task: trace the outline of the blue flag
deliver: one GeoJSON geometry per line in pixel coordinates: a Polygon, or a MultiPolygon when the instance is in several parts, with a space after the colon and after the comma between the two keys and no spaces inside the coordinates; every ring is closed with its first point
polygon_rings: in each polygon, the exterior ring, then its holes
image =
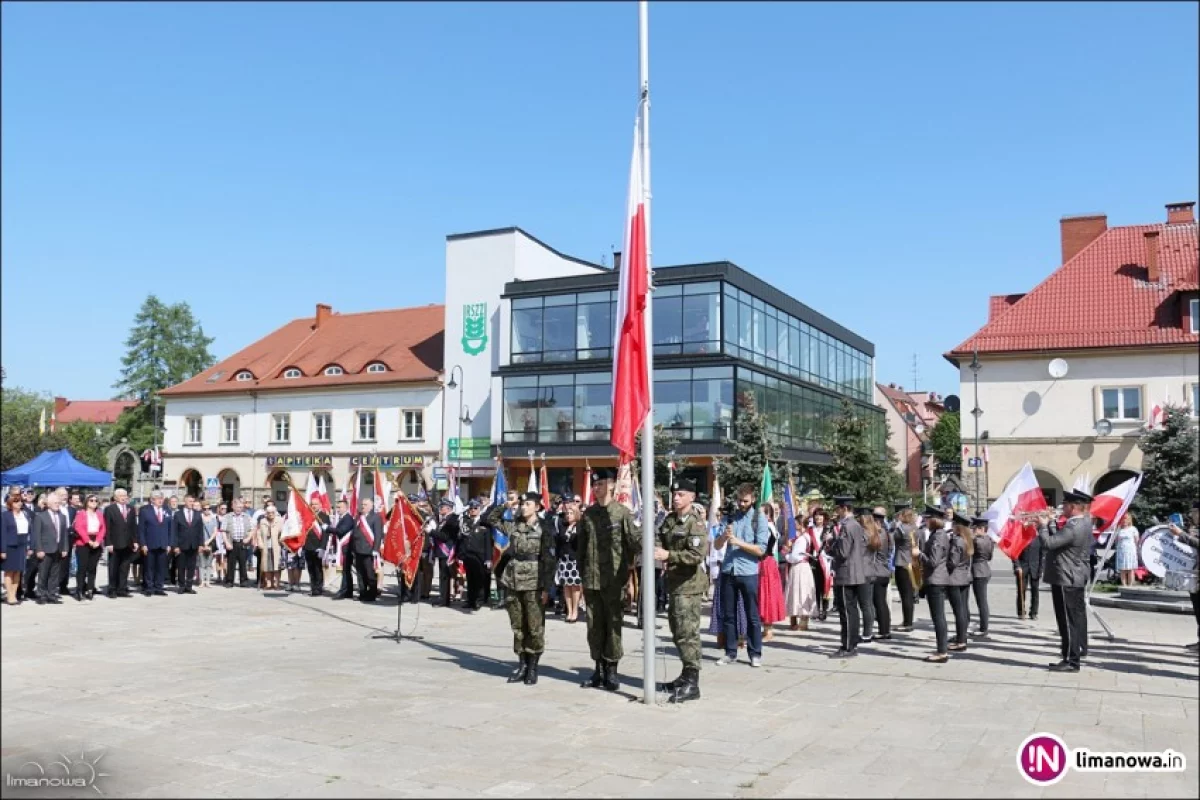
{"type": "Polygon", "coordinates": [[[787,541],[791,543],[798,535],[798,526],[795,518],[794,505],[794,498],[790,481],[785,485],[783,494],[784,504],[784,510],[787,534],[787,541]]]}

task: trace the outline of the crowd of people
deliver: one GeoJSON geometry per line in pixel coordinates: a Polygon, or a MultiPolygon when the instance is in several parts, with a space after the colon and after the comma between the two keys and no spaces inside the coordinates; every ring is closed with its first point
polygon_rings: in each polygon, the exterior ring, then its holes
{"type": "MultiPolygon", "coordinates": [[[[762,666],[764,644],[781,622],[800,632],[836,613],[841,644],[831,658],[853,658],[863,642],[884,641],[913,630],[920,599],[927,603],[935,648],[924,660],[940,664],[989,633],[988,587],[995,546],[985,519],[930,505],[920,514],[906,501],[887,507],[861,505],[853,496],[832,497],[829,507],[781,509],[773,502],[758,504],[756,486],[740,486],[723,509],[699,504],[695,484],[682,478],[673,484],[668,508],[659,507],[654,517],[655,607],[666,614],[683,666],[679,677],[658,687],[678,703],[699,698],[701,603],[711,599],[709,632],[724,652],[717,665],[734,665],[745,648],[750,667],[762,666]],[[888,596],[893,583],[900,598],[900,622],[894,626],[888,596]],[[976,629],[970,632],[973,599],[976,629]]],[[[0,522],[6,603],[58,604],[68,592],[79,603],[94,599],[102,555],[107,570],[106,597],[164,596],[168,585],[181,595],[220,585],[301,592],[306,572],[309,593],[319,597],[340,570],[341,581],[332,599],[351,599],[374,603],[382,592],[384,519],[367,498],[353,511],[345,497],[328,513],[314,500],[310,530],[290,535],[274,502],[254,510],[240,497],[227,504],[154,492],[146,505],[135,507],[121,488],[103,502],[97,495],[59,489],[35,495],[31,490],[10,490],[0,522]]],[[[509,680],[535,684],[544,642],[544,615],[549,607],[573,624],[585,616],[594,671],[585,686],[616,690],[625,614],[639,611],[642,524],[615,497],[615,473],[596,469],[589,505],[576,494],[557,498],[548,510],[540,494],[511,492],[494,503],[485,496],[464,503],[445,497],[434,508],[424,496],[408,496],[426,534],[417,572],[411,581],[399,581],[400,600],[479,610],[484,602],[507,609],[519,663],[509,680]]],[[[1037,619],[1041,580],[1049,584],[1062,647],[1054,671],[1078,671],[1087,649],[1086,587],[1094,573],[1095,526],[1107,527],[1089,516],[1090,495],[1072,490],[1057,519],[1045,512],[1032,521],[1039,533],[1013,562],[1019,618],[1037,619]]],[[[1116,531],[1117,562],[1123,581],[1130,568],[1128,518],[1116,531]]],[[[1200,511],[1193,507],[1190,530],[1171,524],[1171,534],[1200,550],[1200,511]]],[[[1193,602],[1200,625],[1200,596],[1193,592],[1193,602]]]]}

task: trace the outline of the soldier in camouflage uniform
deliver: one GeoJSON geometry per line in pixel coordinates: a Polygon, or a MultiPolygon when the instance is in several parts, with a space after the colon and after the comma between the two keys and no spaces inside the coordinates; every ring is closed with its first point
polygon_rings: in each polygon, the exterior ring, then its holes
{"type": "Polygon", "coordinates": [[[615,471],[606,469],[596,469],[593,474],[593,490],[594,504],[586,509],[578,526],[577,557],[587,610],[588,642],[595,668],[591,677],[582,686],[615,691],[619,689],[618,664],[623,654],[622,634],[624,611],[623,593],[634,556],[641,549],[641,533],[627,507],[615,501],[612,495],[615,471]]]}
{"type": "Polygon", "coordinates": [[[514,638],[514,649],[521,663],[508,679],[509,683],[521,681],[528,685],[537,684],[538,664],[544,648],[544,607],[548,600],[547,589],[552,581],[556,561],[553,529],[537,516],[542,503],[539,493],[529,492],[522,497],[517,522],[503,520],[505,506],[495,507],[488,515],[488,524],[508,536],[509,542],[505,553],[507,562],[498,582],[507,590],[506,605],[514,638]]]}
{"type": "Polygon", "coordinates": [[[666,565],[666,583],[669,596],[668,617],[671,633],[682,662],[682,674],[668,684],[658,684],[657,690],[672,692],[670,701],[678,703],[700,698],[698,680],[701,663],[700,621],[702,600],[708,579],[704,566],[708,545],[707,521],[694,509],[696,497],[695,481],[679,478],[672,487],[672,509],[659,528],[654,558],[666,565]]]}

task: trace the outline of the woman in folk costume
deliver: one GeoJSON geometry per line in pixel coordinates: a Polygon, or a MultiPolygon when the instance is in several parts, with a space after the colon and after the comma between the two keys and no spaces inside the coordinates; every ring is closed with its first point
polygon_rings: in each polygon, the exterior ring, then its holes
{"type": "Polygon", "coordinates": [[[788,565],[788,575],[785,594],[786,598],[787,614],[791,619],[790,630],[808,630],[810,618],[817,613],[819,608],[811,561],[816,559],[817,540],[813,531],[810,527],[794,539],[786,552],[785,560],[788,565]]]}
{"type": "Polygon", "coordinates": [[[763,627],[763,641],[771,641],[773,637],[773,625],[784,620],[788,613],[784,602],[779,565],[776,554],[780,547],[780,538],[775,522],[776,515],[774,505],[766,502],[760,509],[766,519],[770,534],[766,550],[759,564],[759,576],[758,597],[761,623],[763,627]]]}
{"type": "Polygon", "coordinates": [[[826,555],[826,548],[835,533],[825,510],[817,506],[812,512],[807,525],[813,542],[813,548],[810,554],[810,562],[812,569],[818,609],[817,616],[820,621],[826,620],[832,594],[832,578],[829,561],[826,555]]]}

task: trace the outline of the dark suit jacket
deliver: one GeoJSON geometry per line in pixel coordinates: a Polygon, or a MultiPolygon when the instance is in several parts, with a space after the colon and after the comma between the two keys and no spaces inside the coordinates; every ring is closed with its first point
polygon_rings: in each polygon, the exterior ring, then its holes
{"type": "Polygon", "coordinates": [[[127,504],[126,507],[127,517],[122,515],[120,507],[114,503],[104,509],[104,518],[106,529],[106,545],[111,546],[115,549],[126,549],[137,545],[137,514],[133,507],[127,504]]]}
{"type": "Polygon", "coordinates": [[[158,521],[156,511],[152,504],[141,508],[138,518],[138,540],[141,545],[150,549],[162,549],[170,546],[173,538],[173,522],[171,514],[164,506],[162,510],[162,522],[158,521]]]}
{"type": "MultiPolygon", "coordinates": [[[[16,523],[16,517],[13,511],[7,509],[0,513],[0,548],[7,549],[16,549],[20,543],[18,531],[16,523]]],[[[27,540],[26,546],[21,548],[22,554],[29,544],[27,540]]],[[[24,508],[22,511],[16,513],[25,514],[24,508]]],[[[29,529],[32,534],[32,524],[29,529]]]]}
{"type": "Polygon", "coordinates": [[[30,536],[31,548],[35,551],[42,551],[47,553],[68,551],[70,545],[70,529],[66,514],[59,512],[60,520],[58,533],[56,534],[51,513],[48,509],[35,514],[30,536]]]}
{"type": "Polygon", "coordinates": [[[323,512],[317,513],[317,527],[309,530],[306,534],[303,546],[304,551],[316,552],[323,549],[327,546],[328,536],[330,535],[329,524],[329,516],[323,512]]]}
{"type": "Polygon", "coordinates": [[[198,510],[192,510],[192,523],[188,524],[186,516],[187,509],[178,509],[175,514],[172,525],[170,546],[179,548],[183,550],[194,550],[202,546],[205,538],[202,512],[198,510]]]}
{"type": "Polygon", "coordinates": [[[374,541],[370,542],[362,531],[359,521],[362,515],[353,515],[353,534],[348,546],[349,552],[362,555],[369,555],[379,551],[382,544],[383,534],[382,520],[377,513],[371,511],[365,518],[374,541]]]}

